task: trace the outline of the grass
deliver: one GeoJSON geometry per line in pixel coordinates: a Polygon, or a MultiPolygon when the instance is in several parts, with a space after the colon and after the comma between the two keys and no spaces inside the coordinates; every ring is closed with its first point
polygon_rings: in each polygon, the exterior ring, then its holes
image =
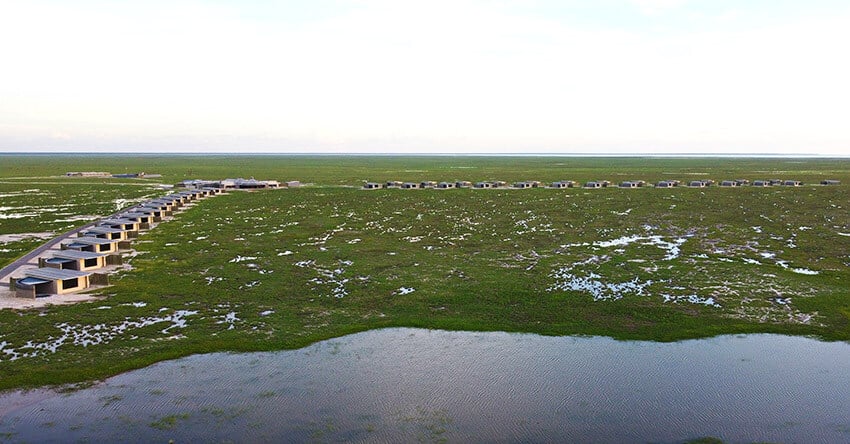
{"type": "MultiPolygon", "coordinates": [[[[676,179],[793,178],[809,183],[832,177],[850,184],[850,161],[793,159],[617,159],[436,157],[136,157],[126,156],[115,159],[88,157],[58,159],[7,158],[20,176],[52,176],[71,170],[144,171],[163,174],[162,182],[171,183],[187,178],[251,177],[310,182],[316,186],[287,190],[230,194],[209,199],[141,237],[133,244],[140,254],[131,261],[135,270],[117,276],[104,301],[29,311],[0,311],[0,343],[26,357],[12,361],[0,349],[0,389],[89,381],[185,355],[221,351],[259,351],[298,348],[320,340],[375,328],[402,326],[457,330],[530,332],[548,335],[604,335],[616,338],[667,341],[735,333],[775,333],[816,336],[828,340],[850,340],[850,301],[846,300],[850,261],[850,222],[845,185],[835,187],[638,190],[359,190],[363,180],[578,180],[676,179]],[[60,343],[54,354],[38,347],[60,343]],[[801,274],[794,269],[817,271],[817,275],[801,274]],[[154,323],[144,327],[135,326],[144,319],[154,323]],[[84,338],[97,344],[78,346],[84,338]]],[[[105,181],[95,184],[39,186],[52,192],[86,195],[87,205],[97,205],[92,189],[114,200],[118,189],[133,190],[137,198],[155,192],[151,181],[105,181]]],[[[29,186],[24,179],[0,178],[0,186],[29,186]]],[[[54,179],[73,184],[76,179],[54,179]]]]}

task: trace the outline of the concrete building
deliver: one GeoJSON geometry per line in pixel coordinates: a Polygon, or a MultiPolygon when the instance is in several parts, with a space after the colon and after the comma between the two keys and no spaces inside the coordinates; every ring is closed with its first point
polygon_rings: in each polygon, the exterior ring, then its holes
{"type": "Polygon", "coordinates": [[[158,202],[154,202],[150,201],[142,204],[139,208],[143,208],[157,210],[160,212],[160,217],[164,217],[172,215],[171,206],[164,203],[158,202]]]}
{"type": "Polygon", "coordinates": [[[153,217],[147,214],[142,213],[138,212],[126,212],[119,215],[120,218],[126,219],[137,222],[141,225],[145,224],[149,224],[153,222],[153,217]]]}
{"type": "Polygon", "coordinates": [[[564,181],[553,182],[551,186],[551,188],[572,188],[576,187],[577,183],[575,181],[569,180],[562,180],[564,181]]]}
{"type": "Polygon", "coordinates": [[[16,292],[16,296],[26,298],[34,299],[41,296],[58,295],[84,290],[90,286],[90,282],[89,277],[92,273],[67,269],[43,268],[32,268],[24,271],[25,278],[15,280],[14,285],[16,292]]]}
{"type": "Polygon", "coordinates": [[[61,250],[63,251],[54,252],[50,258],[45,259],[41,259],[39,264],[41,268],[69,269],[79,271],[89,271],[104,268],[107,264],[107,254],[73,250],[61,250]]]}
{"type": "Polygon", "coordinates": [[[117,218],[113,219],[107,219],[101,220],[98,224],[98,226],[104,226],[119,229],[126,231],[133,232],[138,232],[141,228],[141,224],[136,221],[124,218],[117,218]]]}
{"type": "Polygon", "coordinates": [[[164,212],[158,209],[146,207],[135,207],[130,210],[130,212],[135,213],[148,215],[152,220],[152,222],[160,222],[164,216],[164,212]]]}
{"type": "Polygon", "coordinates": [[[165,211],[171,212],[175,210],[175,209],[179,207],[178,203],[174,199],[162,198],[158,198],[160,199],[155,199],[147,202],[149,205],[158,207],[165,211]]]}
{"type": "Polygon", "coordinates": [[[79,237],[93,237],[120,241],[129,239],[129,235],[127,230],[119,229],[106,226],[94,226],[80,231],[78,234],[79,237]]]}
{"type": "Polygon", "coordinates": [[[117,252],[119,248],[118,243],[120,241],[91,237],[81,237],[72,240],[70,243],[60,245],[64,249],[69,249],[81,251],[86,251],[100,253],[110,253],[117,252]]]}
{"type": "Polygon", "coordinates": [[[267,180],[245,179],[240,178],[236,179],[226,179],[233,182],[234,188],[239,189],[260,189],[277,188],[281,185],[278,181],[272,180],[267,180]]]}

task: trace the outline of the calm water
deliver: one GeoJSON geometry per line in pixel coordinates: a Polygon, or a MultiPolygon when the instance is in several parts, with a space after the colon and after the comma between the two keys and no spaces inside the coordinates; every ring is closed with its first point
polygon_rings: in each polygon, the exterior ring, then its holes
{"type": "Polygon", "coordinates": [[[850,344],[826,343],[804,338],[773,335],[731,336],[666,344],[646,342],[619,342],[606,338],[546,337],[524,334],[451,332],[413,329],[388,329],[352,335],[291,352],[200,355],[163,363],[109,379],[96,387],[65,395],[41,392],[0,396],[0,441],[207,441],[265,442],[270,441],[451,442],[492,441],[511,442],[675,442],[710,435],[730,441],[850,442],[850,344]]]}

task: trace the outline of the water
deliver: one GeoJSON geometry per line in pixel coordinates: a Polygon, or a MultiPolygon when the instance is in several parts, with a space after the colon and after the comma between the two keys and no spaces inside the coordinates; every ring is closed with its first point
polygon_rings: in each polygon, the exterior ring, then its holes
{"type": "Polygon", "coordinates": [[[0,441],[66,442],[71,441],[221,441],[490,442],[676,442],[711,435],[728,441],[849,442],[850,433],[850,344],[775,335],[730,336],[673,343],[621,342],[599,337],[545,337],[523,334],[451,332],[414,329],[388,329],[362,333],[320,343],[300,350],[269,353],[199,355],[167,362],[114,377],[94,387],[66,395],[42,391],[0,395],[0,441]]]}

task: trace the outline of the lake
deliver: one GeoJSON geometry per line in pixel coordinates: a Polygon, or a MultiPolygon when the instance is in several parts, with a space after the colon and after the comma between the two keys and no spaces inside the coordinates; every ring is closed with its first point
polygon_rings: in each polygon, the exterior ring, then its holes
{"type": "Polygon", "coordinates": [[[167,362],[113,377],[93,387],[64,395],[44,390],[0,395],[0,442],[136,441],[186,441],[287,442],[292,441],[423,442],[679,442],[710,435],[727,441],[850,442],[850,344],[822,342],[809,338],[774,335],[744,335],[666,343],[615,340],[602,337],[547,337],[528,334],[455,332],[400,328],[371,331],[322,342],[300,350],[263,353],[198,355],[167,362]]]}

